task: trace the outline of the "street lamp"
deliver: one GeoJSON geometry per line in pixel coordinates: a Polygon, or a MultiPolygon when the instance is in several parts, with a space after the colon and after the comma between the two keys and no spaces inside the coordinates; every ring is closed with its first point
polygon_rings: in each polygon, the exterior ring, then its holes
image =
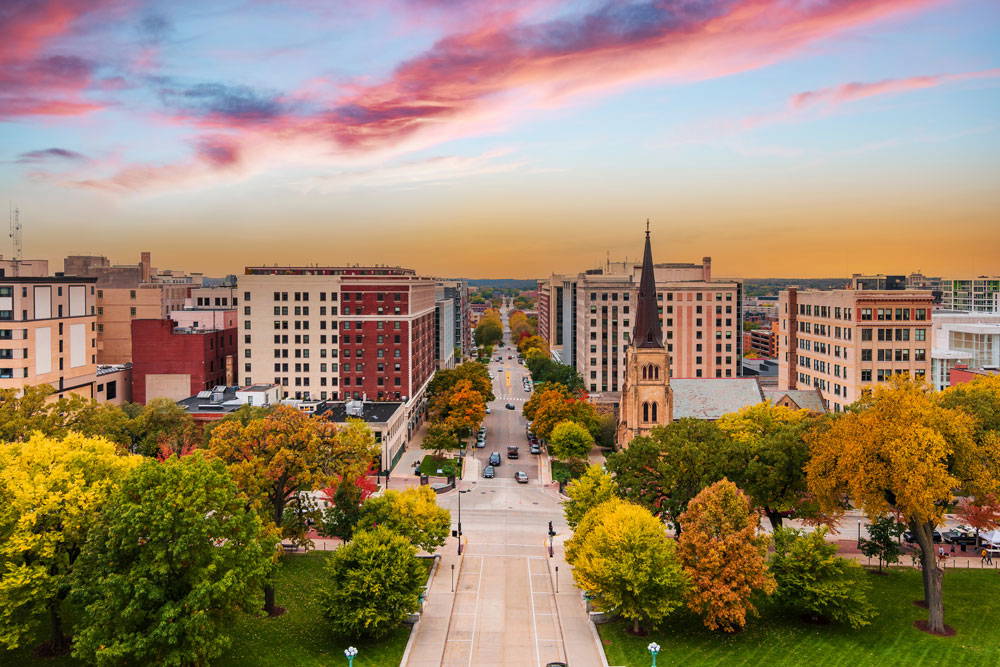
{"type": "Polygon", "coordinates": [[[458,555],[462,555],[462,534],[461,511],[461,495],[470,492],[471,488],[467,490],[459,490],[458,501],[458,527],[457,531],[458,543],[458,549],[457,551],[458,555]]]}
{"type": "Polygon", "coordinates": [[[647,647],[648,650],[652,657],[652,661],[651,666],[656,667],[656,662],[657,656],[660,651],[660,647],[656,642],[651,642],[647,647]]]}
{"type": "Polygon", "coordinates": [[[350,645],[344,652],[348,660],[349,667],[352,667],[354,659],[358,653],[358,649],[350,645]]]}

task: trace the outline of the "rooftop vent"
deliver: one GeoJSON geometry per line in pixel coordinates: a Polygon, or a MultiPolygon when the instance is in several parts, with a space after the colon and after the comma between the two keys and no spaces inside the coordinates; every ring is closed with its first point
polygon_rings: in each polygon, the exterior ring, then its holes
{"type": "Polygon", "coordinates": [[[364,402],[356,400],[352,400],[345,403],[345,411],[347,416],[362,417],[364,410],[364,402]]]}

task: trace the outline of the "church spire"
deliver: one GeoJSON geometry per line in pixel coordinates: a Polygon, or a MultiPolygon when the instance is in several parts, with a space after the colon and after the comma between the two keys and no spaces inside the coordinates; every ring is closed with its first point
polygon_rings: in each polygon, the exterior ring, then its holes
{"type": "Polygon", "coordinates": [[[632,342],[636,348],[663,348],[662,338],[663,338],[656,295],[656,289],[651,249],[649,223],[647,219],[647,225],[642,269],[638,297],[636,322],[632,342]]]}

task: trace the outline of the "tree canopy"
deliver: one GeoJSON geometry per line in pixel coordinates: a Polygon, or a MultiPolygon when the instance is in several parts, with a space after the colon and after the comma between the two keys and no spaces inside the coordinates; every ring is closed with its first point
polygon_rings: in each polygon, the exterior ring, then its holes
{"type": "Polygon", "coordinates": [[[524,406],[523,414],[531,423],[532,431],[539,437],[548,441],[555,426],[562,421],[571,421],[583,425],[593,435],[599,426],[594,407],[579,396],[560,385],[549,385],[534,392],[524,406]]]}
{"type": "Polygon", "coordinates": [[[586,459],[594,444],[594,438],[585,427],[575,422],[566,420],[558,423],[552,430],[549,440],[549,451],[555,458],[563,460],[586,459]]]}
{"type": "Polygon", "coordinates": [[[386,490],[380,495],[368,499],[361,507],[360,516],[355,527],[355,532],[381,527],[389,528],[393,532],[406,538],[415,546],[431,554],[439,547],[443,546],[449,533],[451,521],[450,512],[437,504],[435,492],[428,486],[419,486],[402,491],[386,490]]]}
{"type": "Polygon", "coordinates": [[[583,517],[590,509],[616,496],[617,492],[617,485],[613,477],[596,465],[590,465],[580,477],[570,482],[566,487],[565,493],[569,500],[563,501],[565,517],[570,528],[576,528],[583,517]]]}

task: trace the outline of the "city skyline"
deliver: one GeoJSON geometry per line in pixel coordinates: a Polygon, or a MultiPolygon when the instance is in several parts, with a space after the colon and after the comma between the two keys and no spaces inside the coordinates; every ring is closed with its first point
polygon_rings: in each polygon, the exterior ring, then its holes
{"type": "Polygon", "coordinates": [[[321,2],[276,3],[252,0],[213,4],[50,0],[9,4],[0,20],[6,40],[0,47],[0,194],[22,210],[25,258],[48,258],[57,271],[65,255],[94,253],[125,264],[151,249],[157,266],[222,275],[256,264],[390,263],[413,267],[422,275],[533,278],[599,266],[606,257],[638,259],[633,234],[652,219],[655,257],[664,262],[695,262],[709,254],[720,277],[837,277],[874,272],[964,276],[999,273],[1000,137],[1000,56],[994,36],[1000,8],[988,1],[868,0],[801,4],[774,1],[685,3],[516,1],[497,11],[490,3],[395,0],[332,8],[321,2]]]}

